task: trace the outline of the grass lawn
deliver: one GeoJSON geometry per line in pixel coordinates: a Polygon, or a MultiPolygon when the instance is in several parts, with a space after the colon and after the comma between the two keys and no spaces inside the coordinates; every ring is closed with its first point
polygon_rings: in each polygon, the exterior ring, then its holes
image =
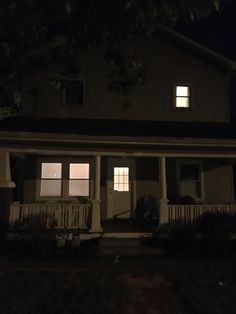
{"type": "Polygon", "coordinates": [[[113,259],[100,259],[96,260],[65,262],[38,262],[0,263],[0,314],[7,314],[19,313],[24,314],[54,313],[67,314],[80,313],[85,314],[89,313],[100,314],[112,313],[159,314],[185,313],[230,314],[236,313],[236,273],[235,260],[190,260],[159,257],[154,259],[150,258],[142,259],[125,259],[121,257],[118,264],[113,263],[113,259]]]}

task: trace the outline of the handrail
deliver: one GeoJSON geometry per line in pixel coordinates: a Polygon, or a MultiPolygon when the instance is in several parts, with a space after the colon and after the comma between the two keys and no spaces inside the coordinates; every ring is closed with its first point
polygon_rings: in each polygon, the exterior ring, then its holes
{"type": "Polygon", "coordinates": [[[126,211],[121,212],[113,216],[115,219],[120,216],[127,213],[130,213],[130,210],[126,210],[126,211]]]}

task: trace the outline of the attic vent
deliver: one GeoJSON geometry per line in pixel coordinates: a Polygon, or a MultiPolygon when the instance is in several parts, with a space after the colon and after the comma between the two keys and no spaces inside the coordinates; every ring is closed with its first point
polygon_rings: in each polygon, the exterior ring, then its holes
{"type": "Polygon", "coordinates": [[[64,104],[67,105],[84,105],[84,80],[69,80],[64,82],[64,104]]]}

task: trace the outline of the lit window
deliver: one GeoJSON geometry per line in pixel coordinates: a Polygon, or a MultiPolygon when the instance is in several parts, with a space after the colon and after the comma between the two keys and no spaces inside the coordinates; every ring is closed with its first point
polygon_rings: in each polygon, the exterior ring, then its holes
{"type": "Polygon", "coordinates": [[[65,160],[61,162],[41,162],[40,167],[39,196],[45,198],[49,197],[64,198],[78,196],[89,196],[90,188],[90,183],[89,179],[90,175],[90,167],[89,163],[78,163],[74,162],[70,163],[65,160]]]}
{"type": "Polygon", "coordinates": [[[60,163],[42,163],[41,166],[41,175],[40,192],[40,196],[61,196],[61,189],[62,169],[62,164],[60,163]]]}
{"type": "Polygon", "coordinates": [[[127,167],[115,167],[114,170],[114,190],[120,192],[129,191],[129,168],[127,167]]]}
{"type": "Polygon", "coordinates": [[[175,89],[175,107],[178,108],[189,108],[190,106],[190,87],[188,86],[176,86],[175,89]]]}
{"type": "Polygon", "coordinates": [[[69,196],[89,196],[89,164],[87,163],[70,163],[69,168],[69,196]]]}
{"type": "Polygon", "coordinates": [[[69,80],[65,82],[64,83],[64,104],[69,105],[83,105],[84,103],[84,81],[82,80],[69,80]]]}

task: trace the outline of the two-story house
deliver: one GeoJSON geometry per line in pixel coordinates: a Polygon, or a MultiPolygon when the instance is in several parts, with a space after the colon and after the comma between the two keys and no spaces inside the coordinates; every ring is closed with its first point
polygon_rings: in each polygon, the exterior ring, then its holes
{"type": "Polygon", "coordinates": [[[10,223],[37,215],[44,217],[48,225],[55,219],[58,228],[79,229],[87,233],[96,232],[105,232],[106,222],[113,220],[144,218],[150,214],[152,218],[156,218],[151,211],[156,210],[160,224],[181,220],[189,222],[205,211],[225,210],[230,212],[235,210],[234,166],[236,158],[236,130],[230,123],[229,96],[229,80],[236,67],[234,62],[164,27],[160,27],[156,36],[151,38],[135,39],[123,45],[127,54],[137,54],[146,72],[146,82],[126,95],[116,95],[107,89],[110,67],[102,58],[102,50],[92,47],[82,58],[80,76],[66,80],[63,89],[59,92],[49,84],[51,69],[43,68],[32,74],[28,85],[38,93],[28,93],[23,102],[23,116],[0,121],[0,193],[2,220],[10,218],[10,223]],[[183,204],[183,196],[194,199],[196,204],[183,204]]]}

